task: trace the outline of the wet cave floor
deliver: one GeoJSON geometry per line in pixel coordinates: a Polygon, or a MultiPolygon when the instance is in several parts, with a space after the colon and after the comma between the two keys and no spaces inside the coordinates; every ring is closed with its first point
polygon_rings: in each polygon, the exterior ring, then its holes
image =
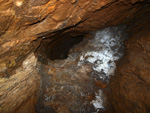
{"type": "Polygon", "coordinates": [[[91,36],[88,38],[84,38],[80,35],[78,40],[73,39],[73,40],[68,39],[58,40],[52,44],[50,42],[48,47],[40,47],[41,51],[47,51],[47,55],[42,55],[42,53],[38,53],[39,61],[38,69],[42,79],[41,82],[40,96],[37,104],[36,105],[36,112],[39,113],[101,113],[105,112],[106,106],[106,97],[103,92],[107,87],[110,77],[113,76],[116,66],[115,62],[121,58],[124,53],[124,49],[123,42],[126,37],[126,33],[124,32],[125,26],[121,26],[117,27],[109,27],[99,31],[91,32],[91,36]],[[50,58],[47,60],[45,56],[50,58]],[[75,42],[74,44],[71,42],[75,42]]]}

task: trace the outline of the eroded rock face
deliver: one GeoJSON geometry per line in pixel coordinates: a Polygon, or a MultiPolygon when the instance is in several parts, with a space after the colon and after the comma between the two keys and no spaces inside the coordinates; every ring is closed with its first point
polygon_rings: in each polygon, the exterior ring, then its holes
{"type": "Polygon", "coordinates": [[[23,61],[25,55],[29,53],[36,48],[37,48],[38,44],[36,42],[35,46],[32,42],[37,39],[37,34],[49,34],[55,31],[61,30],[68,27],[74,26],[75,29],[82,31],[97,30],[104,27],[112,25],[116,25],[127,21],[140,9],[142,5],[141,5],[144,0],[118,0],[120,1],[112,0],[89,0],[91,1],[83,0],[41,0],[1,0],[0,3],[0,60],[0,64],[5,66],[5,69],[1,70],[0,73],[3,76],[7,76],[6,71],[11,75],[13,70],[22,64],[18,63],[23,61]]]}
{"type": "Polygon", "coordinates": [[[81,32],[95,30],[103,28],[107,26],[116,25],[127,22],[133,15],[141,9],[142,5],[146,0],[88,0],[90,1],[84,0],[1,0],[0,3],[0,86],[0,112],[4,113],[15,112],[19,113],[24,111],[25,113],[34,112],[30,109],[34,108],[36,95],[39,87],[39,77],[36,68],[36,59],[33,54],[28,57],[30,59],[24,60],[28,54],[34,51],[38,47],[40,43],[37,38],[38,37],[48,38],[51,33],[61,30],[65,28],[71,28],[70,30],[74,29],[81,32]],[[26,64],[27,60],[30,62],[26,64]],[[46,35],[48,37],[42,37],[46,35]]]}
{"type": "Polygon", "coordinates": [[[0,112],[3,113],[14,113],[12,112],[21,113],[19,112],[28,113],[33,113],[35,112],[34,107],[38,97],[38,90],[40,86],[40,77],[36,68],[36,64],[37,60],[34,55],[33,53],[27,57],[23,63],[22,67],[21,67],[16,70],[16,74],[13,75],[9,78],[4,78],[0,79],[0,112]]]}
{"type": "Polygon", "coordinates": [[[141,26],[137,29],[132,31],[132,33],[129,38],[126,42],[126,49],[124,58],[119,62],[118,67],[116,71],[115,77],[113,78],[111,82],[112,96],[112,102],[116,113],[124,112],[129,113],[129,112],[134,113],[148,113],[150,109],[150,89],[149,91],[150,85],[150,48],[150,31],[149,33],[150,26],[150,22],[149,24],[142,26],[141,26]]]}

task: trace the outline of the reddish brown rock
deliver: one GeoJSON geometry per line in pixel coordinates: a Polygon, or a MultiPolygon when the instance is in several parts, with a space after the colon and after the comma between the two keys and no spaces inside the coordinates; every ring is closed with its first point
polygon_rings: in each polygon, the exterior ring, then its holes
{"type": "Polygon", "coordinates": [[[18,113],[22,112],[23,113],[33,113],[35,110],[35,105],[37,101],[38,97],[38,92],[40,85],[40,77],[36,68],[36,63],[37,59],[35,57],[33,53],[27,57],[23,63],[22,67],[21,67],[16,70],[16,74],[13,75],[9,78],[4,78],[0,79],[0,112],[3,113],[12,113],[16,112],[18,113]]]}
{"type": "MultiPolygon", "coordinates": [[[[39,80],[36,66],[36,59],[33,58],[34,63],[33,63],[31,58],[29,61],[35,65],[28,63],[25,67],[23,66],[27,55],[35,51],[38,47],[42,39],[38,39],[38,37],[47,38],[54,32],[68,28],[70,31],[75,28],[75,31],[85,32],[92,30],[97,30],[109,26],[117,25],[123,23],[127,23],[143,6],[143,4],[149,4],[144,0],[88,0],[90,1],[84,0],[1,0],[0,3],[0,112],[2,113],[25,112],[25,113],[34,112],[34,107],[37,97],[37,93],[39,86],[40,78],[39,80]],[[48,37],[42,37],[46,35],[48,37]]],[[[148,73],[147,71],[142,71],[140,75],[144,75],[148,73]]],[[[146,82],[148,76],[143,78],[146,82]]]]}
{"type": "MultiPolygon", "coordinates": [[[[17,64],[16,66],[10,67],[8,63],[10,58],[14,61],[21,62],[23,61],[25,55],[31,51],[37,48],[38,44],[33,45],[32,41],[36,39],[38,34],[49,34],[55,31],[61,30],[65,28],[77,25],[74,29],[81,31],[97,30],[111,25],[117,25],[121,23],[126,22],[142,7],[142,2],[147,0],[128,0],[130,1],[122,0],[118,1],[112,0],[100,0],[102,1],[92,0],[89,1],[85,0],[77,0],[79,1],[73,0],[72,1],[66,0],[41,0],[43,1],[37,0],[1,0],[0,5],[0,43],[1,47],[0,48],[0,64],[6,64],[7,70],[11,75],[12,71],[22,63],[17,64]],[[23,40],[27,38],[29,40],[23,40]]],[[[7,76],[4,74],[3,72],[3,76],[7,76]]]]}
{"type": "Polygon", "coordinates": [[[150,37],[150,31],[149,33],[150,26],[150,22],[149,24],[142,26],[139,27],[132,31],[132,33],[129,38],[126,42],[126,47],[125,56],[121,60],[117,66],[118,66],[115,76],[111,81],[112,97],[112,103],[114,107],[115,112],[118,113],[122,112],[129,113],[148,113],[150,108],[150,89],[149,91],[150,85],[150,37]]]}

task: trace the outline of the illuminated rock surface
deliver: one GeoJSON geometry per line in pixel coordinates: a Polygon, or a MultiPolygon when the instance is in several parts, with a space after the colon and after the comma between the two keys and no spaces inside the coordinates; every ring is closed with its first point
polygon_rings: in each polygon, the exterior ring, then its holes
{"type": "MultiPolygon", "coordinates": [[[[89,38],[92,32],[111,26],[116,26],[122,24],[126,24],[130,32],[138,38],[132,38],[126,43],[125,58],[117,65],[118,69],[115,76],[110,84],[107,88],[105,82],[95,81],[97,88],[91,85],[93,92],[94,92],[101,88],[104,88],[104,93],[108,93],[111,86],[112,93],[112,98],[109,94],[105,102],[110,103],[106,107],[106,111],[125,112],[123,111],[132,112],[149,112],[149,94],[148,90],[149,86],[149,46],[149,35],[145,30],[142,24],[146,24],[149,26],[148,22],[150,19],[150,4],[149,0],[77,0],[1,0],[0,3],[0,112],[5,113],[35,113],[35,105],[40,95],[39,91],[41,80],[41,75],[39,67],[43,65],[43,69],[46,69],[49,60],[62,59],[66,58],[70,48],[75,44],[79,43],[84,38],[89,38]],[[129,76],[132,73],[127,69],[131,67],[132,71],[136,76],[126,77],[119,74],[123,75],[127,72],[129,76]],[[144,32],[143,34],[138,34],[141,36],[136,36],[137,33],[144,32]],[[40,65],[40,58],[45,58],[41,60],[43,64],[40,65]],[[80,37],[80,39],[76,41],[76,37],[80,37]],[[59,43],[65,43],[64,47],[59,43]],[[132,103],[128,103],[127,98],[132,103]],[[140,46],[143,50],[139,50],[140,46]],[[137,81],[137,77],[141,79],[137,81]],[[121,86],[121,90],[117,88],[121,86]],[[128,89],[131,88],[131,93],[128,89]],[[126,66],[123,62],[126,62],[126,66]],[[139,28],[142,29],[135,30],[139,28]],[[140,91],[140,93],[136,93],[140,91]]],[[[84,62],[78,62],[86,66],[82,67],[88,72],[94,70],[99,71],[102,69],[100,65],[93,65],[96,67],[91,67],[91,65],[85,65],[84,62]]],[[[56,111],[66,113],[71,111],[64,106],[59,106],[56,111]]],[[[90,102],[94,102],[95,93],[87,97],[90,102]]],[[[88,74],[82,72],[82,68],[78,73],[84,73],[81,78],[86,79],[88,74]]],[[[104,57],[98,53],[94,53],[94,56],[99,58],[104,57]]],[[[93,52],[91,51],[82,56],[85,57],[93,52]]],[[[88,42],[81,45],[80,50],[82,50],[83,46],[88,42]]],[[[105,65],[105,72],[108,70],[107,65],[105,65]]],[[[109,73],[112,73],[114,69],[112,68],[109,73]]],[[[91,62],[96,61],[91,58],[91,62]]],[[[107,58],[113,55],[109,54],[107,58]]],[[[48,73],[52,74],[53,70],[48,73]]],[[[107,64],[108,60],[103,64],[107,64]]],[[[50,82],[54,82],[51,78],[50,82]]],[[[98,102],[95,106],[99,105],[98,102]]],[[[116,58],[112,60],[116,61],[116,58]]],[[[110,64],[114,66],[114,63],[110,64]]],[[[48,70],[51,67],[47,67],[48,70]]],[[[47,71],[45,70],[45,75],[47,71]]],[[[88,110],[95,109],[93,108],[88,110]]],[[[82,81],[81,86],[82,88],[82,81]]]]}

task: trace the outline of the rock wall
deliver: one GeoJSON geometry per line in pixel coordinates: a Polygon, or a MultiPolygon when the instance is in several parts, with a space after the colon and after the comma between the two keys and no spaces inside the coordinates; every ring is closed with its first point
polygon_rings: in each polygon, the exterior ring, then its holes
{"type": "Polygon", "coordinates": [[[25,113],[34,112],[33,110],[37,97],[37,92],[40,85],[40,78],[39,78],[36,66],[36,60],[35,56],[31,53],[38,47],[42,38],[46,38],[54,32],[57,33],[57,31],[69,29],[70,30],[74,30],[82,32],[86,32],[103,28],[108,26],[112,26],[117,25],[122,23],[126,23],[135,16],[140,9],[143,8],[143,4],[146,4],[148,0],[88,0],[90,1],[84,0],[1,0],[0,3],[0,112],[5,113],[21,112],[25,113]],[[43,37],[39,40],[38,37],[43,37]],[[48,36],[44,37],[43,36],[48,36]]]}
{"type": "Polygon", "coordinates": [[[150,112],[150,89],[149,91],[150,85],[150,48],[150,33],[149,31],[150,27],[150,23],[148,24],[147,22],[147,25],[143,25],[131,31],[132,33],[126,42],[126,48],[125,55],[118,64],[117,67],[116,73],[114,77],[111,81],[111,86],[112,93],[111,101],[112,99],[112,104],[116,113],[122,113],[120,112],[129,113],[146,113],[150,112]]]}
{"type": "Polygon", "coordinates": [[[40,77],[38,74],[38,72],[35,66],[36,66],[37,59],[35,57],[33,53],[27,57],[23,63],[22,67],[21,67],[16,70],[16,74],[13,75],[9,78],[4,78],[0,79],[0,112],[3,113],[14,113],[12,112],[19,113],[34,113],[35,111],[35,109],[34,108],[37,101],[38,95],[38,90],[40,86],[40,77]]]}
{"type": "Polygon", "coordinates": [[[57,31],[61,30],[65,28],[72,28],[81,31],[86,31],[95,30],[103,28],[107,26],[117,25],[121,23],[124,23],[130,20],[139,9],[141,9],[142,5],[147,0],[89,0],[91,1],[83,0],[41,0],[1,0],[0,3],[0,67],[1,65],[6,68],[0,69],[1,76],[7,76],[6,71],[10,75],[12,75],[13,70],[20,66],[22,61],[25,59],[25,55],[29,54],[32,51],[38,46],[38,43],[34,44],[33,43],[37,38],[37,36],[42,36],[46,34],[50,34],[57,31]]]}

